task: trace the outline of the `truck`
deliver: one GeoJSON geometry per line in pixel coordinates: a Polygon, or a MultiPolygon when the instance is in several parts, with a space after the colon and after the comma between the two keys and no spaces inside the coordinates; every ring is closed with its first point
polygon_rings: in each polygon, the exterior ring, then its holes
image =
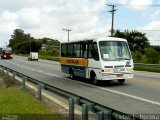
{"type": "Polygon", "coordinates": [[[1,59],[12,59],[13,58],[12,49],[9,47],[5,47],[7,48],[0,48],[1,59]]]}
{"type": "Polygon", "coordinates": [[[38,61],[38,52],[30,52],[30,54],[28,58],[28,61],[36,61],[34,60],[38,61]]]}

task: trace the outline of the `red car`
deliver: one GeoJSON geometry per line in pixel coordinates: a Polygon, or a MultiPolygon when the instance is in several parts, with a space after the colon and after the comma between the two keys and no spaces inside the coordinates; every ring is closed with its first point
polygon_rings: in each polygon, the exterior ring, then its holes
{"type": "Polygon", "coordinates": [[[12,50],[8,48],[6,49],[2,49],[2,51],[1,58],[4,59],[12,59],[13,57],[12,50]]]}

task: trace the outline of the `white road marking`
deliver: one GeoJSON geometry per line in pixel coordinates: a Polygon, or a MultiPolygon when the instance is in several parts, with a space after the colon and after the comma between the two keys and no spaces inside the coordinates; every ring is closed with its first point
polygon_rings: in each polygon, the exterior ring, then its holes
{"type": "Polygon", "coordinates": [[[24,68],[34,71],[48,75],[60,78],[64,78],[60,76],[59,76],[49,73],[44,72],[40,70],[33,69],[26,66],[21,66],[23,65],[18,64],[8,61],[7,62],[20,67],[23,68],[24,68]]]}
{"type": "MultiPolygon", "coordinates": [[[[124,93],[109,89],[96,86],[88,84],[87,85],[88,85],[92,87],[93,87],[104,90],[114,93],[125,96],[135,99],[140,100],[144,102],[146,102],[156,105],[160,106],[160,103],[158,102],[157,102],[150,100],[139,97],[132,95],[124,93]]],[[[46,73],[42,71],[34,69],[24,66],[18,64],[8,61],[7,62],[18,66],[24,68],[34,71],[42,73],[48,75],[56,77],[61,78],[68,80],[69,79],[60,76],[49,73],[46,73]]],[[[77,81],[72,81],[75,82],[86,85],[86,83],[81,82],[77,81]]]]}

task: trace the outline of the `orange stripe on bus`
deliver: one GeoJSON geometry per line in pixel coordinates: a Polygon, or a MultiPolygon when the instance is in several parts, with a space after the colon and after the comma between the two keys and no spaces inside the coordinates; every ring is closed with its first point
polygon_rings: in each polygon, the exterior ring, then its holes
{"type": "Polygon", "coordinates": [[[82,66],[87,67],[88,65],[88,60],[83,58],[66,58],[62,57],[64,58],[60,58],[60,63],[66,65],[71,65],[78,66],[82,66]]]}

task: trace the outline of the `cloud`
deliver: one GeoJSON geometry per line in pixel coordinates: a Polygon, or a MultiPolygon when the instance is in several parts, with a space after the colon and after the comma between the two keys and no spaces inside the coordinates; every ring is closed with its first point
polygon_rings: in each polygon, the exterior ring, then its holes
{"type": "Polygon", "coordinates": [[[146,35],[149,39],[151,43],[151,44],[156,45],[160,45],[160,21],[153,21],[143,27],[142,30],[143,32],[143,29],[146,33],[146,35]]]}
{"type": "Polygon", "coordinates": [[[120,4],[127,4],[128,2],[128,0],[118,0],[120,4]]]}
{"type": "Polygon", "coordinates": [[[153,21],[151,22],[144,27],[144,29],[149,30],[159,30],[160,28],[160,21],[153,21]]]}
{"type": "Polygon", "coordinates": [[[129,7],[136,10],[143,10],[147,8],[147,6],[151,5],[153,3],[152,0],[132,0],[128,3],[131,5],[134,5],[129,7]]]}
{"type": "Polygon", "coordinates": [[[3,33],[8,33],[13,32],[11,31],[17,27],[16,21],[17,23],[17,15],[11,12],[7,11],[4,12],[3,11],[0,17],[0,31],[1,35],[3,33]]]}

